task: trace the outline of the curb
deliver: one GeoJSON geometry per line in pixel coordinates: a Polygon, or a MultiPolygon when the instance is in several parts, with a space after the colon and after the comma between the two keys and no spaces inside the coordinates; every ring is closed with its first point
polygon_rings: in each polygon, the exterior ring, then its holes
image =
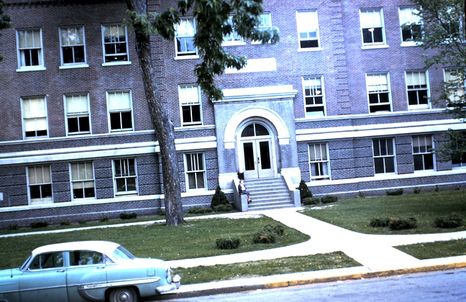
{"type": "Polygon", "coordinates": [[[357,280],[379,278],[402,275],[459,269],[466,268],[466,261],[452,263],[433,265],[420,266],[414,267],[380,271],[368,271],[368,268],[362,266],[345,269],[337,269],[331,270],[307,272],[311,274],[316,275],[320,274],[323,276],[313,276],[305,277],[306,273],[302,274],[301,273],[281,275],[225,281],[213,282],[198,284],[186,285],[183,291],[183,286],[176,292],[168,295],[160,296],[157,300],[164,300],[176,298],[189,298],[210,295],[231,293],[254,290],[261,290],[315,284],[343,281],[357,280]],[[275,281],[268,281],[265,279],[278,279],[275,281]],[[354,271],[349,273],[345,271],[354,271]]]}

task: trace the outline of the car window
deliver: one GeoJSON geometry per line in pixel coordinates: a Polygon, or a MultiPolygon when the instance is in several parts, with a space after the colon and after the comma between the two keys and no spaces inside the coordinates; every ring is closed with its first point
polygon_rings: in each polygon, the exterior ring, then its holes
{"type": "Polygon", "coordinates": [[[35,256],[31,263],[29,267],[30,270],[44,269],[60,267],[64,266],[63,256],[63,252],[53,252],[49,253],[45,253],[41,254],[35,256]]]}
{"type": "Polygon", "coordinates": [[[85,250],[77,250],[79,251],[74,251],[70,252],[70,265],[74,266],[93,265],[98,264],[102,264],[104,260],[104,258],[102,254],[98,252],[85,250]]]}
{"type": "Polygon", "coordinates": [[[113,253],[113,258],[116,259],[120,259],[124,260],[133,259],[135,258],[135,256],[125,248],[122,246],[118,246],[113,253]]]}

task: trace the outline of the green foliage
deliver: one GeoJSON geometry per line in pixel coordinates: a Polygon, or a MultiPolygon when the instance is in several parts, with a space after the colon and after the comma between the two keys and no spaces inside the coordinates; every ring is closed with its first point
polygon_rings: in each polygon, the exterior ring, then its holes
{"type": "Polygon", "coordinates": [[[188,213],[193,214],[205,214],[212,213],[212,208],[200,207],[193,207],[195,208],[190,208],[188,211],[188,213]]]}
{"type": "Polygon", "coordinates": [[[413,229],[417,227],[417,220],[413,217],[411,217],[407,219],[399,218],[390,218],[389,221],[389,225],[388,225],[391,230],[402,230],[413,229]]]}
{"type": "Polygon", "coordinates": [[[369,226],[374,227],[387,227],[389,224],[389,218],[374,218],[370,220],[369,226]]]}
{"type": "Polygon", "coordinates": [[[302,202],[302,204],[307,206],[310,205],[316,205],[320,203],[320,198],[310,197],[306,197],[302,202]]]}
{"type": "Polygon", "coordinates": [[[216,212],[229,212],[233,211],[233,205],[229,203],[227,204],[220,204],[216,206],[213,207],[213,211],[216,212]]]}
{"type": "Polygon", "coordinates": [[[133,212],[131,213],[122,213],[119,215],[120,219],[124,220],[135,219],[137,218],[137,213],[133,212]]]}
{"type": "Polygon", "coordinates": [[[463,219],[460,215],[456,214],[451,214],[445,217],[439,217],[435,219],[434,225],[439,228],[456,228],[464,225],[464,223],[463,219]]]}
{"type": "Polygon", "coordinates": [[[309,189],[305,181],[303,180],[301,180],[298,188],[300,192],[300,194],[301,202],[304,203],[304,200],[307,198],[312,198],[312,193],[309,189]]]}
{"type": "Polygon", "coordinates": [[[216,190],[212,198],[211,203],[211,208],[214,209],[218,206],[220,205],[224,205],[229,204],[229,202],[226,196],[219,186],[217,186],[216,190]]]}
{"type": "Polygon", "coordinates": [[[216,240],[216,247],[219,249],[236,249],[240,246],[241,240],[238,238],[220,238],[216,240]]]}
{"type": "Polygon", "coordinates": [[[329,195],[327,195],[325,196],[320,199],[321,203],[325,204],[337,202],[338,201],[338,197],[329,195]]]}
{"type": "Polygon", "coordinates": [[[388,190],[386,191],[386,195],[391,196],[395,196],[402,195],[404,191],[402,190],[404,189],[391,189],[393,190],[388,190]]]}
{"type": "Polygon", "coordinates": [[[268,244],[275,243],[277,239],[277,237],[280,237],[284,235],[284,227],[280,225],[265,225],[261,231],[255,233],[253,237],[253,242],[256,243],[268,244]]]}
{"type": "Polygon", "coordinates": [[[30,224],[30,227],[33,228],[44,228],[48,226],[50,224],[46,221],[37,221],[39,222],[34,222],[30,224]]]}

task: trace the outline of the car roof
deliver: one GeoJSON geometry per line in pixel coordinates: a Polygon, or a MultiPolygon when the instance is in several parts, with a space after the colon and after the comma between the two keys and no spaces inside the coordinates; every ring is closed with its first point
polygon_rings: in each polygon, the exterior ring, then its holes
{"type": "Polygon", "coordinates": [[[32,252],[33,255],[39,254],[47,252],[67,251],[80,250],[87,250],[96,251],[104,254],[109,255],[120,245],[116,243],[108,241],[73,241],[75,242],[70,242],[51,244],[42,246],[35,249],[32,252]]]}

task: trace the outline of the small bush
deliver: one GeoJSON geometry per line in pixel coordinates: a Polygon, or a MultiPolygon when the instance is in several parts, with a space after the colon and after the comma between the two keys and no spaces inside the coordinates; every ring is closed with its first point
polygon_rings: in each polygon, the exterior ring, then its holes
{"type": "Polygon", "coordinates": [[[414,194],[419,194],[421,191],[421,189],[417,187],[413,189],[415,190],[414,191],[413,190],[414,194]]]}
{"type": "Polygon", "coordinates": [[[320,199],[319,198],[311,197],[307,197],[302,201],[303,205],[315,205],[320,203],[320,199]]]}
{"type": "Polygon", "coordinates": [[[219,186],[217,186],[216,190],[213,196],[212,197],[211,203],[211,207],[213,210],[216,206],[220,205],[229,204],[229,202],[226,196],[219,186]]]}
{"type": "Polygon", "coordinates": [[[270,232],[276,234],[278,236],[283,236],[284,234],[285,229],[284,228],[282,225],[269,225],[271,224],[267,225],[263,228],[263,231],[268,232],[270,232]]]}
{"type": "Polygon", "coordinates": [[[230,212],[234,209],[233,208],[232,204],[222,204],[218,205],[214,207],[213,206],[213,211],[218,212],[230,212]]]}
{"type": "Polygon", "coordinates": [[[395,196],[402,195],[403,193],[403,189],[394,189],[392,190],[388,190],[386,191],[386,195],[391,196],[395,196]]]}
{"type": "Polygon", "coordinates": [[[397,218],[390,218],[389,221],[389,228],[392,230],[400,230],[413,229],[417,227],[417,221],[415,218],[411,217],[407,219],[397,218]]]}
{"type": "Polygon", "coordinates": [[[370,221],[369,226],[374,227],[387,227],[389,224],[389,218],[374,218],[370,221]]]}
{"type": "Polygon", "coordinates": [[[312,193],[309,189],[307,185],[304,180],[301,180],[298,188],[300,192],[300,197],[302,204],[306,198],[312,198],[312,193]]]}
{"type": "Polygon", "coordinates": [[[218,249],[236,249],[239,247],[241,242],[239,238],[221,238],[216,240],[216,245],[218,249]]]}
{"type": "Polygon", "coordinates": [[[49,224],[48,222],[44,221],[37,221],[39,222],[34,222],[30,224],[30,227],[33,228],[44,228],[48,226],[49,224]]]}
{"type": "Polygon", "coordinates": [[[276,241],[276,237],[275,233],[262,230],[262,231],[255,233],[253,238],[253,242],[255,243],[268,244],[275,243],[276,241]]]}
{"type": "Polygon", "coordinates": [[[201,207],[193,207],[195,208],[190,208],[188,211],[188,213],[193,214],[205,214],[212,213],[212,209],[211,208],[201,207]]]}
{"type": "Polygon", "coordinates": [[[436,227],[441,228],[456,228],[462,226],[463,226],[464,222],[462,217],[457,214],[452,214],[448,216],[436,218],[434,223],[436,227]]]}
{"type": "Polygon", "coordinates": [[[109,218],[107,217],[102,217],[99,221],[103,223],[106,222],[110,221],[109,220],[109,218]]]}
{"type": "Polygon", "coordinates": [[[69,221],[64,221],[60,222],[60,225],[63,226],[67,226],[71,225],[71,222],[69,221]]]}
{"type": "Polygon", "coordinates": [[[329,195],[325,196],[321,198],[321,202],[324,204],[333,203],[338,201],[338,198],[336,196],[332,196],[329,195]]]}
{"type": "Polygon", "coordinates": [[[123,220],[136,219],[137,217],[137,213],[133,212],[131,213],[120,213],[119,217],[121,217],[119,218],[123,220]]]}

